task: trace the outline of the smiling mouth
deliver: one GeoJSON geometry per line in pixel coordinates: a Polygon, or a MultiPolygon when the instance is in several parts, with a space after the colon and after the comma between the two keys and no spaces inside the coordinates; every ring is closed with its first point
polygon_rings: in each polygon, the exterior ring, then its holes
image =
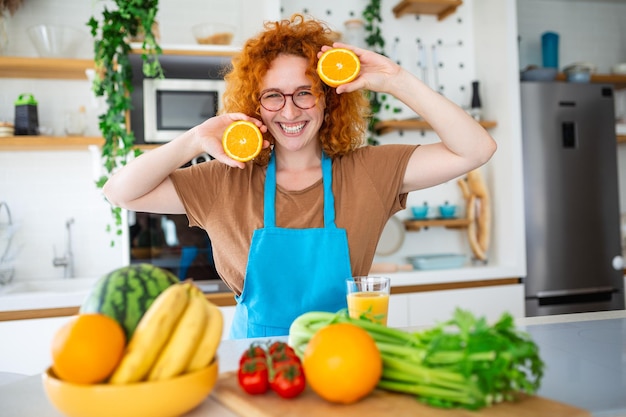
{"type": "Polygon", "coordinates": [[[284,132],[288,134],[296,134],[300,132],[305,128],[306,122],[302,122],[298,123],[293,123],[289,124],[283,123],[279,123],[279,125],[284,132]]]}

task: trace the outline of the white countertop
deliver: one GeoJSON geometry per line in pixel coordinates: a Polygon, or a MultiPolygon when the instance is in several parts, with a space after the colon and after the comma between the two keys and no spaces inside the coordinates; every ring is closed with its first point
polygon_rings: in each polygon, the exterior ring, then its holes
{"type": "MultiPolygon", "coordinates": [[[[0,311],[28,310],[80,306],[96,278],[69,278],[60,280],[59,279],[23,281],[18,281],[0,288],[0,311]],[[27,290],[29,287],[38,286],[38,291],[27,290]]],[[[471,281],[518,277],[519,273],[509,267],[473,266],[455,269],[397,272],[386,274],[391,277],[392,286],[401,286],[468,282],[471,281]]]]}
{"type": "MultiPolygon", "coordinates": [[[[573,314],[519,319],[517,323],[525,328],[539,345],[542,358],[546,361],[547,369],[539,395],[590,410],[595,417],[626,417],[626,332],[626,310],[605,312],[573,314]]],[[[61,417],[60,413],[55,410],[45,397],[40,376],[35,374],[0,386],[0,401],[3,417],[61,417]]],[[[235,370],[240,354],[250,345],[251,339],[243,340],[227,340],[221,343],[219,350],[220,372],[235,370]]],[[[209,396],[200,406],[188,413],[185,417],[236,417],[236,415],[209,396]]],[[[272,338],[272,340],[284,340],[284,338],[272,338]]]]}

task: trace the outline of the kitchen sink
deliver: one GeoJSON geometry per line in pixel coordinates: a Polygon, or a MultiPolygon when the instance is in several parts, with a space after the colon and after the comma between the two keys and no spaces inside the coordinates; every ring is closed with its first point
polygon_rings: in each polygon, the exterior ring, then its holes
{"type": "Polygon", "coordinates": [[[35,293],[62,293],[85,292],[92,288],[97,279],[98,278],[69,278],[65,279],[58,279],[36,280],[14,282],[0,288],[0,295],[35,293]]]}

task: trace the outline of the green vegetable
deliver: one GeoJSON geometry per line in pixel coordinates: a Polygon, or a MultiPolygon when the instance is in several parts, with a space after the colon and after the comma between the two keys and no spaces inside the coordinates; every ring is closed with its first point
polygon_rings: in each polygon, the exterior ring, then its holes
{"type": "Polygon", "coordinates": [[[526,333],[516,329],[512,315],[505,313],[494,325],[489,325],[485,318],[477,318],[468,311],[457,309],[450,320],[423,331],[409,332],[392,328],[363,319],[351,319],[345,310],[337,313],[311,312],[301,315],[292,323],[289,334],[289,344],[302,356],[308,342],[316,331],[332,323],[349,322],[362,327],[375,339],[383,360],[383,374],[378,384],[380,389],[416,395],[419,400],[433,406],[446,408],[461,407],[474,410],[503,401],[513,401],[519,393],[534,394],[539,387],[544,368],[537,346],[526,333]]]}

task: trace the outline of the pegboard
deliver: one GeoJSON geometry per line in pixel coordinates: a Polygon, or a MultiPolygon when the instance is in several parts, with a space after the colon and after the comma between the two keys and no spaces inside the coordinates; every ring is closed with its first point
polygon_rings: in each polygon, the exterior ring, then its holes
{"type": "MultiPolygon", "coordinates": [[[[406,15],[396,19],[391,9],[401,0],[383,0],[381,6],[383,21],[381,27],[385,43],[385,51],[387,55],[422,80],[430,87],[462,107],[469,107],[471,98],[471,84],[475,77],[474,46],[472,0],[465,0],[456,12],[442,21],[431,15],[406,15]]],[[[468,253],[469,249],[466,233],[433,227],[419,232],[406,233],[404,244],[398,252],[388,256],[376,256],[375,261],[403,263],[406,256],[421,253],[453,252],[468,253]]],[[[281,4],[281,18],[288,18],[294,13],[301,13],[325,21],[331,29],[340,32],[345,31],[344,21],[362,17],[362,12],[367,4],[367,0],[283,0],[281,4]]],[[[407,202],[407,209],[396,215],[401,219],[410,217],[410,205],[420,205],[425,201],[434,208],[446,202],[459,205],[459,216],[465,216],[464,200],[456,181],[450,181],[438,186],[410,193],[407,202]]],[[[396,131],[379,137],[380,143],[424,144],[440,141],[433,131],[396,131]]],[[[390,97],[390,108],[399,107],[402,111],[397,114],[390,110],[385,110],[379,115],[381,119],[401,119],[415,117],[415,113],[403,104],[390,97]]],[[[488,106],[483,97],[483,107],[488,106]]]]}
{"type": "MultiPolygon", "coordinates": [[[[422,80],[432,88],[462,107],[469,107],[471,96],[471,84],[475,76],[473,52],[473,21],[471,11],[471,0],[467,0],[458,8],[457,12],[442,21],[431,15],[407,15],[397,18],[393,15],[392,10],[399,0],[383,0],[381,6],[383,21],[381,27],[385,41],[385,51],[387,55],[422,80]]],[[[331,0],[290,0],[281,2],[281,16],[286,19],[294,13],[302,13],[326,22],[332,30],[343,33],[346,29],[344,24],[348,19],[362,18],[362,13],[367,3],[365,0],[343,0],[339,2],[331,0]]],[[[400,103],[394,103],[394,107],[401,107],[401,114],[395,114],[391,111],[381,114],[382,118],[406,118],[416,116],[413,112],[400,103]]]]}

